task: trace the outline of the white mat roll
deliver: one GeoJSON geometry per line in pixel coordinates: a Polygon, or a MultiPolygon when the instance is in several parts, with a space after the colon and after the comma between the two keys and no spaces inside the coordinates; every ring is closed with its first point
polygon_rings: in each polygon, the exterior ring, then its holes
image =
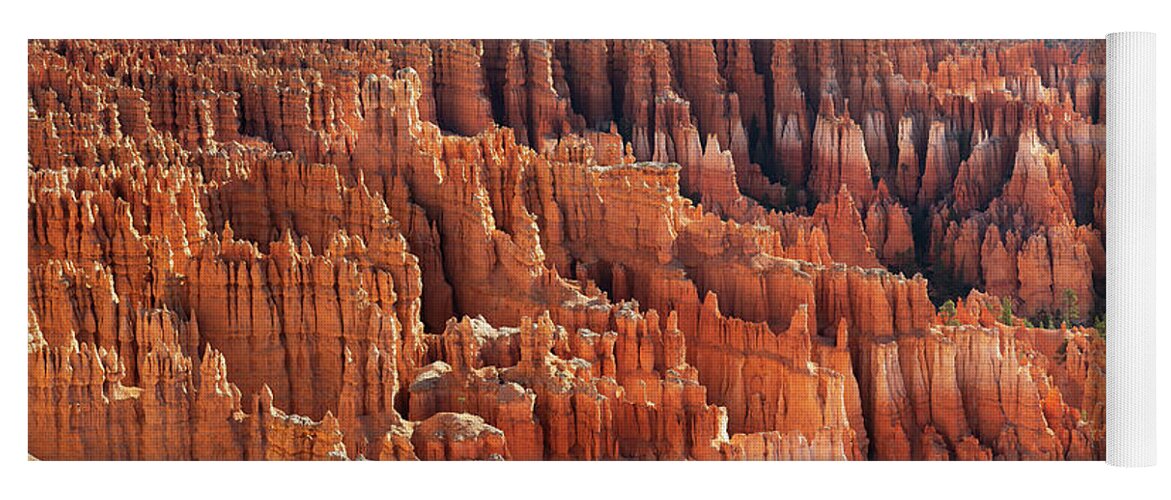
{"type": "Polygon", "coordinates": [[[1106,419],[1108,464],[1120,466],[1152,466],[1156,460],[1155,379],[1156,291],[1153,266],[1156,259],[1155,186],[1155,34],[1127,32],[1107,36],[1107,205],[1107,305],[1108,323],[1107,348],[1107,398],[1106,419]]]}

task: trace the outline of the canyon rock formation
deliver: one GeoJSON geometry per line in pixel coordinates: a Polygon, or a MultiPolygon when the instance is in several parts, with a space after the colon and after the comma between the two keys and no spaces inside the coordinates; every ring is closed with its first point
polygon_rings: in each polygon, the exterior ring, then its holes
{"type": "Polygon", "coordinates": [[[1104,458],[1104,320],[1105,248],[1104,48],[1102,42],[793,40],[67,41],[28,41],[28,454],[40,460],[163,460],[1095,460],[1104,458]]]}

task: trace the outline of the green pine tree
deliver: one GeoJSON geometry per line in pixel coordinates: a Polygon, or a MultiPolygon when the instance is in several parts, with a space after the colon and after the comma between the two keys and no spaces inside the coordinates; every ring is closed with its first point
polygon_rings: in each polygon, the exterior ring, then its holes
{"type": "Polygon", "coordinates": [[[1003,297],[1001,303],[1001,313],[998,319],[1000,323],[1010,326],[1014,324],[1014,320],[1012,302],[1009,297],[1003,297]]]}
{"type": "Polygon", "coordinates": [[[957,317],[957,311],[955,302],[952,300],[948,300],[940,306],[939,311],[941,318],[946,325],[953,326],[958,326],[959,324],[957,317]]]}
{"type": "Polygon", "coordinates": [[[1097,331],[1098,335],[1105,339],[1106,335],[1106,318],[1105,313],[1095,321],[1094,327],[1097,331]]]}
{"type": "Polygon", "coordinates": [[[1072,326],[1079,321],[1080,313],[1078,303],[1078,298],[1075,292],[1071,289],[1065,289],[1063,295],[1062,321],[1068,326],[1072,326]]]}
{"type": "Polygon", "coordinates": [[[1054,329],[1056,328],[1053,316],[1051,316],[1049,312],[1045,310],[1042,310],[1037,313],[1037,317],[1035,323],[1041,328],[1054,329]]]}

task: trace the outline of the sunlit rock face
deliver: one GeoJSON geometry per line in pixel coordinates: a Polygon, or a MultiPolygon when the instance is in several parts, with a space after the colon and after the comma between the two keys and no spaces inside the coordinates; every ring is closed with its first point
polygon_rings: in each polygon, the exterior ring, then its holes
{"type": "Polygon", "coordinates": [[[28,46],[28,453],[47,460],[1090,460],[1104,457],[1104,275],[1104,47],[1101,42],[744,40],[118,41],[29,41],[28,46]]]}

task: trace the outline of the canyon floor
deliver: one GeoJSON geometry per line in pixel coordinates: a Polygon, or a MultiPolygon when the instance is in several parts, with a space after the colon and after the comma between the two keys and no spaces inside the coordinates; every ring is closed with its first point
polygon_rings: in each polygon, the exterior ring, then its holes
{"type": "Polygon", "coordinates": [[[29,41],[28,46],[28,454],[40,460],[1102,460],[1105,452],[1105,47],[1100,41],[805,40],[29,41]]]}

